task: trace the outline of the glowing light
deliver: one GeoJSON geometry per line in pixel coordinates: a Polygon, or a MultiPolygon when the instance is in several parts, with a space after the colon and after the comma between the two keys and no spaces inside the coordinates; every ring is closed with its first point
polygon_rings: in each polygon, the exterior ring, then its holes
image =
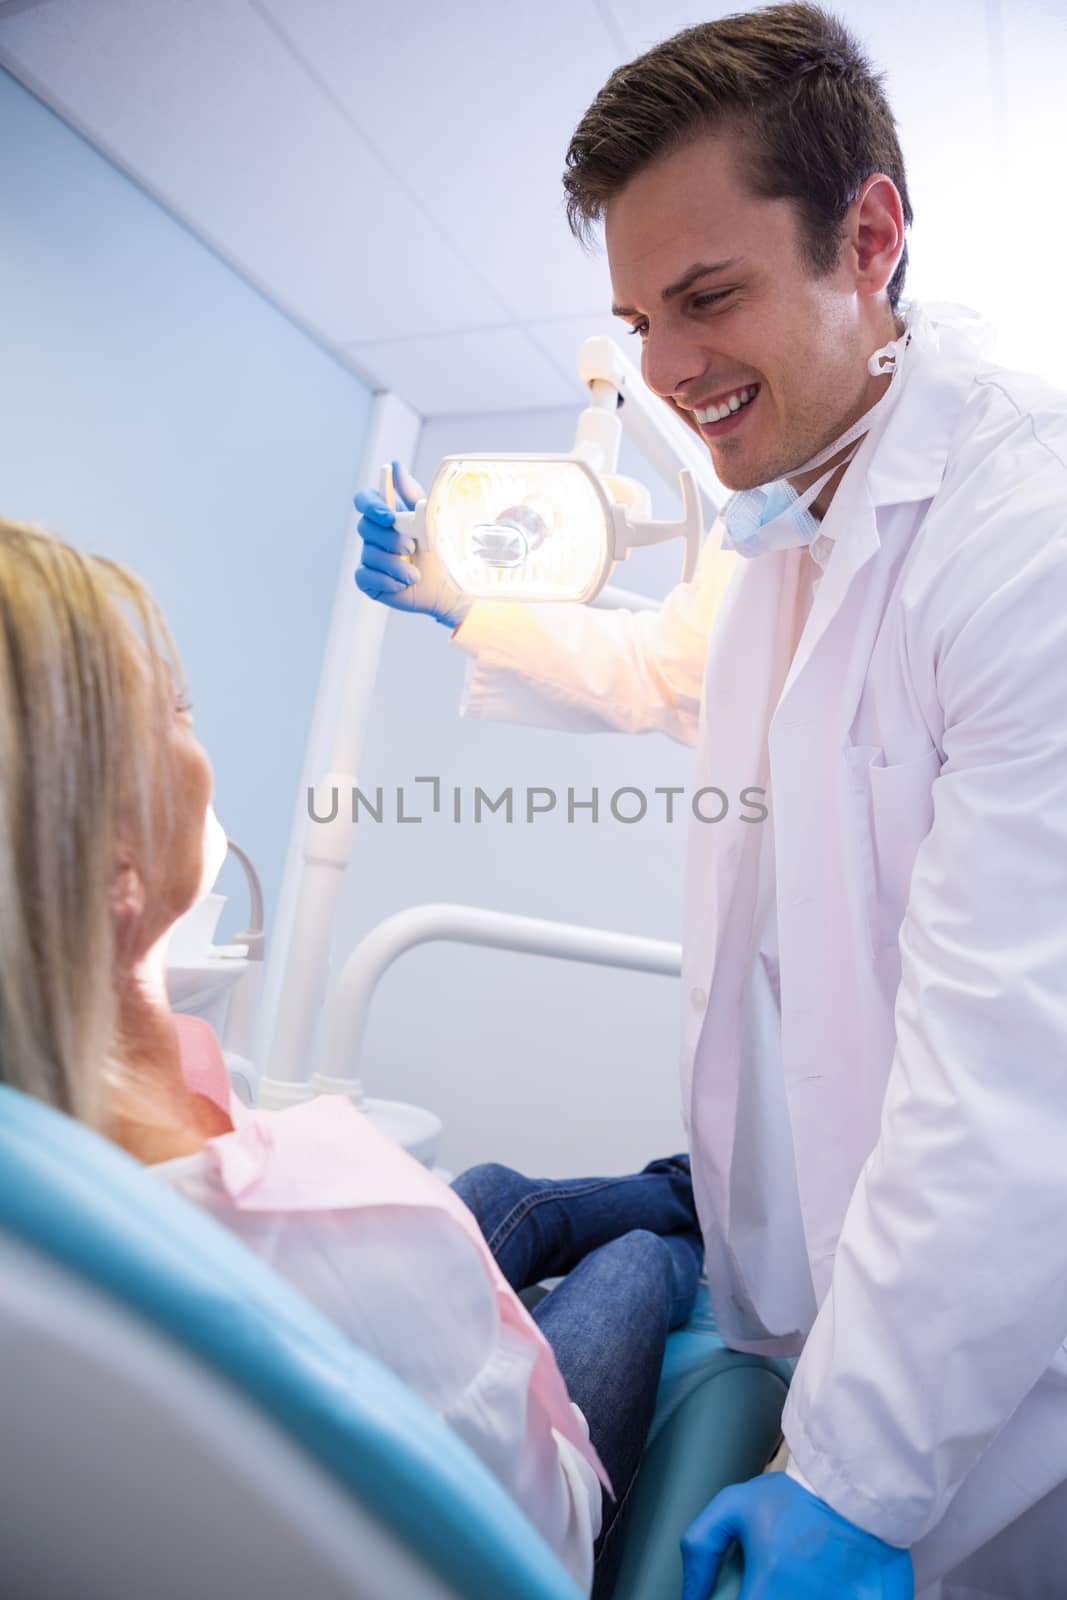
{"type": "Polygon", "coordinates": [[[613,561],[611,511],[591,471],[578,461],[512,458],[452,458],[445,461],[429,492],[426,515],[433,545],[455,583],[472,597],[535,600],[584,598],[597,590],[613,561]]]}

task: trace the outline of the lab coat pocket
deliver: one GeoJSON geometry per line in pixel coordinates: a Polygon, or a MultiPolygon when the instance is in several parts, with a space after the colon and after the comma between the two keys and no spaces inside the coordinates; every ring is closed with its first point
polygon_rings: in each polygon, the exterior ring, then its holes
{"type": "Polygon", "coordinates": [[[857,862],[862,881],[874,954],[896,947],[906,908],[915,857],[933,822],[933,785],[942,765],[936,747],[902,762],[887,764],[881,746],[852,746],[846,752],[857,862]]]}

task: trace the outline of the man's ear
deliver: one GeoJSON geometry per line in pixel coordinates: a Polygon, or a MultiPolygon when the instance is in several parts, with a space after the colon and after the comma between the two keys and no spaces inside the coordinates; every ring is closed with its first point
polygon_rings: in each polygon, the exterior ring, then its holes
{"type": "Polygon", "coordinates": [[[848,234],[857,288],[869,294],[878,294],[886,289],[899,262],[905,243],[903,212],[899,193],[891,179],[882,174],[875,174],[866,180],[852,208],[848,223],[848,234]]]}

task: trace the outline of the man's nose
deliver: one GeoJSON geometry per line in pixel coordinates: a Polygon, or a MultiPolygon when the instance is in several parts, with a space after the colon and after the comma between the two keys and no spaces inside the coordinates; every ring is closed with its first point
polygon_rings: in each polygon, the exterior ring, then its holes
{"type": "Polygon", "coordinates": [[[642,370],[645,381],[651,390],[662,398],[678,401],[679,397],[699,397],[701,376],[712,364],[707,352],[696,347],[690,338],[678,335],[665,328],[658,330],[651,328],[644,342],[642,353],[642,370]]]}

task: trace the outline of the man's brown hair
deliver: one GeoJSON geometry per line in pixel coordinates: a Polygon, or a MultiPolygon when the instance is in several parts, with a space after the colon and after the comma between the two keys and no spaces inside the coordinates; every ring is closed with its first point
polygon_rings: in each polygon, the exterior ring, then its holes
{"type": "MultiPolygon", "coordinates": [[[[844,218],[866,178],[884,172],[899,190],[906,226],[913,220],[895,122],[881,83],[854,37],[836,17],[811,4],[789,3],[694,26],[679,33],[614,72],[578,124],[567,153],[564,181],[568,222],[575,236],[587,243],[606,206],[641,170],[706,132],[737,131],[746,180],[756,197],[794,201],[805,257],[816,276],[830,272],[837,262],[844,218]]],[[[907,245],[886,291],[895,311],[903,285],[907,263],[907,245]]]]}

